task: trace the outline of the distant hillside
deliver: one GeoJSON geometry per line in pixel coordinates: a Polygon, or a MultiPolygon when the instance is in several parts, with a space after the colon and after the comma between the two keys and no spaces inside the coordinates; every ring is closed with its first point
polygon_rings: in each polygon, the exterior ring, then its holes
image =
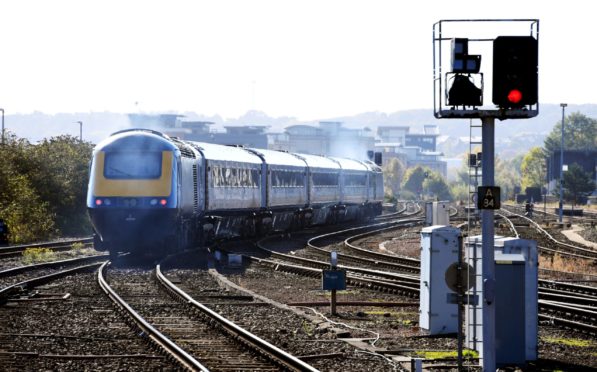
{"type": "MultiPolygon", "coordinates": [[[[6,112],[5,122],[6,128],[20,136],[35,141],[48,137],[66,134],[79,136],[79,125],[75,122],[83,121],[83,138],[96,143],[115,131],[131,127],[126,113],[99,112],[77,113],[63,113],[52,115],[36,112],[29,114],[13,114],[6,112]]],[[[423,131],[423,125],[435,124],[439,126],[441,135],[456,138],[469,136],[469,120],[439,120],[434,118],[432,110],[418,109],[391,113],[369,112],[347,117],[320,118],[323,120],[342,121],[347,128],[361,128],[368,127],[375,131],[379,125],[389,125],[410,126],[412,132],[423,131]]],[[[555,124],[561,120],[561,109],[558,104],[548,104],[540,106],[540,115],[536,118],[525,120],[510,120],[496,123],[496,147],[499,142],[512,143],[512,148],[524,151],[542,141],[541,139],[550,132],[555,124]]],[[[238,118],[223,118],[219,116],[207,116],[192,112],[175,113],[185,115],[188,120],[213,121],[216,129],[224,126],[257,125],[269,126],[269,132],[282,132],[288,125],[303,124],[318,124],[314,122],[302,122],[292,117],[271,117],[261,111],[250,111],[238,118]]],[[[585,105],[571,105],[566,108],[566,113],[580,112],[588,116],[597,118],[597,104],[587,104],[585,105]]],[[[156,112],[156,114],[176,112],[156,112]]]]}
{"type": "MultiPolygon", "coordinates": [[[[326,118],[325,120],[343,121],[347,127],[358,127],[367,126],[371,128],[375,128],[380,125],[400,125],[409,126],[422,131],[424,125],[438,125],[442,135],[447,135],[456,137],[469,135],[469,120],[437,119],[433,116],[433,110],[418,109],[397,112],[390,114],[375,112],[364,113],[349,117],[326,118]]],[[[548,134],[556,123],[561,121],[561,107],[557,104],[546,104],[539,107],[539,116],[531,119],[519,120],[496,121],[496,137],[507,137],[516,136],[522,133],[548,134]]],[[[566,109],[566,115],[575,112],[580,112],[587,116],[597,118],[597,104],[589,104],[577,105],[571,104],[566,109]]]]}

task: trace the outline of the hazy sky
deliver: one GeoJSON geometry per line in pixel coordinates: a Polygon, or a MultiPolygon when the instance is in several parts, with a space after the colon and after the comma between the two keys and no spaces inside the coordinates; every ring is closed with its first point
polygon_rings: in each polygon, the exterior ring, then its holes
{"type": "Polygon", "coordinates": [[[595,66],[597,49],[593,40],[596,5],[590,1],[570,0],[564,2],[519,0],[483,1],[331,1],[327,0],[273,1],[146,1],[107,0],[97,1],[4,1],[0,9],[0,105],[7,113],[109,111],[122,112],[175,110],[236,117],[253,108],[274,116],[294,116],[304,121],[370,111],[393,112],[400,110],[432,107],[432,25],[442,19],[498,18],[540,18],[540,102],[545,103],[597,103],[595,66]]]}

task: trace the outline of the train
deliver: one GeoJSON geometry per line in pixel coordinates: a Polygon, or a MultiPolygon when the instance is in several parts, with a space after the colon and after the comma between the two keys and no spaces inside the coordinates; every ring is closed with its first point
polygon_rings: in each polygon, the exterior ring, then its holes
{"type": "Polygon", "coordinates": [[[262,236],[275,232],[290,232],[311,226],[374,218],[381,213],[383,198],[383,174],[379,165],[369,160],[361,161],[350,159],[254,148],[203,143],[183,140],[150,129],[128,129],[114,133],[95,147],[92,156],[86,204],[94,232],[94,247],[100,251],[108,251],[113,255],[123,252],[163,255],[193,247],[203,247],[217,240],[238,237],[248,238],[262,236]]]}

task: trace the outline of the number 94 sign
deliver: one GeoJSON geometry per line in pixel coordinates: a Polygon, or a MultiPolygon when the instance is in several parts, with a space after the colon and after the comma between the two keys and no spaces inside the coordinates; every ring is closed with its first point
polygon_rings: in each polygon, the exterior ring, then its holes
{"type": "Polygon", "coordinates": [[[496,186],[478,186],[477,204],[477,208],[481,210],[482,209],[489,209],[493,210],[501,208],[500,201],[500,188],[496,186]]]}

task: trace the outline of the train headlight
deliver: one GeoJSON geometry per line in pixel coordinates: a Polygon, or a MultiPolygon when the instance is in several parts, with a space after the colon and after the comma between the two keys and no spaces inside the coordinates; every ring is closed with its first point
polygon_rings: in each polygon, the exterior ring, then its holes
{"type": "Polygon", "coordinates": [[[153,206],[157,205],[158,203],[158,199],[154,199],[156,198],[150,200],[150,205],[153,206]]]}
{"type": "Polygon", "coordinates": [[[104,199],[104,203],[106,206],[110,206],[111,204],[111,200],[109,199],[104,199]]]}

